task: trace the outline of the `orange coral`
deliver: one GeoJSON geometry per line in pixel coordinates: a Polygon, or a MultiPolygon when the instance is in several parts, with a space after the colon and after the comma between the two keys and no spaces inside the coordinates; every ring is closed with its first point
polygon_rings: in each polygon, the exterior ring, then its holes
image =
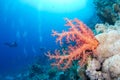
{"type": "Polygon", "coordinates": [[[55,50],[55,54],[51,54],[49,51],[47,55],[50,59],[54,59],[57,61],[51,65],[54,65],[59,67],[57,68],[64,69],[69,68],[73,60],[77,60],[81,59],[80,60],[79,64],[82,66],[87,63],[86,62],[86,61],[89,55],[91,55],[95,54],[95,50],[99,43],[98,42],[94,36],[93,32],[84,24],[80,21],[78,19],[70,20],[66,18],[64,19],[67,21],[66,26],[70,26],[69,31],[64,31],[61,33],[59,33],[55,31],[54,30],[52,35],[54,36],[58,36],[57,37],[56,41],[58,42],[59,41],[61,45],[65,43],[63,43],[63,39],[64,37],[67,43],[75,42],[75,45],[68,45],[68,50],[62,50],[63,55],[62,53],[61,55],[61,52],[59,50],[55,50]]]}

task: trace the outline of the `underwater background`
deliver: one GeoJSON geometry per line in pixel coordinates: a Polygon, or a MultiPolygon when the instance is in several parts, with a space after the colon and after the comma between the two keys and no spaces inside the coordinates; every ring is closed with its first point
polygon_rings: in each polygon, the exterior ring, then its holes
{"type": "MultiPolygon", "coordinates": [[[[73,79],[67,78],[65,79],[66,76],[63,75],[62,77],[58,79],[57,74],[55,77],[55,74],[60,70],[53,70],[49,63],[53,62],[45,55],[48,51],[54,52],[55,49],[59,49],[60,48],[59,44],[56,44],[56,38],[51,35],[52,34],[52,30],[55,30],[59,32],[62,32],[62,30],[67,30],[68,28],[69,27],[64,27],[65,22],[66,23],[64,19],[66,18],[71,19],[77,18],[78,19],[84,23],[96,34],[94,26],[98,23],[102,23],[107,22],[111,24],[113,24],[116,22],[112,18],[110,22],[107,18],[97,13],[101,11],[98,7],[96,10],[96,6],[95,2],[100,4],[105,2],[105,0],[96,0],[1,0],[0,3],[0,80],[85,80],[77,77],[78,78],[73,79]],[[38,75],[40,76],[35,77],[33,76],[38,75]],[[38,74],[43,74],[41,78],[41,75],[38,74]]],[[[111,4],[116,2],[111,0],[111,4]]],[[[59,75],[64,73],[60,71],[59,75]]],[[[116,11],[120,12],[120,8],[116,11]]],[[[107,1],[109,2],[109,0],[106,0],[107,1]]],[[[67,44],[64,45],[67,46],[67,44]]],[[[118,1],[120,0],[115,0],[118,1]]],[[[70,72],[73,73],[75,72],[70,72]]],[[[93,80],[95,79],[90,79],[93,80]]]]}

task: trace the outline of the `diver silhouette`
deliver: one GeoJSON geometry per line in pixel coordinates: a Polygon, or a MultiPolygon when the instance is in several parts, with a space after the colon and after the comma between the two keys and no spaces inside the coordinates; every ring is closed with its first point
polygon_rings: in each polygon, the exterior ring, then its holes
{"type": "Polygon", "coordinates": [[[9,47],[17,47],[18,45],[16,41],[12,42],[6,42],[3,44],[9,47]]]}

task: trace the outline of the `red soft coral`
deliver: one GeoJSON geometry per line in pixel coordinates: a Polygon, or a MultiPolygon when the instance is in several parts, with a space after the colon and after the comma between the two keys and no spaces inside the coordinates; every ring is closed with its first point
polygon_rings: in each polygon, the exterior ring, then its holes
{"type": "Polygon", "coordinates": [[[64,69],[69,68],[73,60],[77,60],[81,59],[80,60],[79,64],[82,66],[87,63],[86,62],[86,61],[89,55],[91,55],[95,54],[95,50],[98,45],[98,42],[94,36],[93,32],[84,24],[80,21],[78,19],[70,20],[66,18],[64,19],[67,21],[66,26],[70,26],[69,31],[63,31],[62,33],[58,33],[55,31],[54,30],[52,35],[54,36],[58,36],[57,37],[56,41],[59,41],[61,45],[64,44],[62,40],[64,39],[62,38],[65,38],[67,42],[68,43],[75,42],[75,45],[68,45],[68,50],[66,51],[67,50],[62,50],[62,52],[64,54],[60,54],[61,52],[58,50],[56,50],[54,56],[52,53],[51,55],[49,51],[47,55],[50,59],[54,59],[57,61],[51,65],[55,65],[59,67],[57,68],[64,69]]]}

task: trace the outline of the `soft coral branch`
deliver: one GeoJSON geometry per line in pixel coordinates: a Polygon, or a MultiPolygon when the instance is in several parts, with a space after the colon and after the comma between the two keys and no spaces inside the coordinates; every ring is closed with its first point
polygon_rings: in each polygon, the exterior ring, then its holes
{"type": "Polygon", "coordinates": [[[72,42],[70,41],[75,42],[75,45],[68,45],[68,49],[67,51],[63,50],[63,52],[62,50],[63,54],[61,54],[59,53],[61,52],[56,50],[54,55],[49,53],[46,55],[51,59],[55,59],[56,61],[56,63],[51,64],[54,65],[55,65],[62,69],[64,69],[69,68],[73,60],[77,60],[80,59],[80,63],[79,63],[82,67],[85,64],[87,59],[89,55],[92,55],[96,52],[94,52],[97,46],[98,46],[98,42],[94,36],[93,32],[84,24],[80,21],[78,19],[70,20],[66,18],[65,17],[66,23],[67,21],[66,26],[70,26],[69,30],[68,31],[64,31],[61,33],[59,33],[55,31],[54,30],[52,35],[54,36],[58,36],[57,37],[56,41],[58,42],[59,41],[62,46],[63,42],[63,38],[65,38],[68,43],[72,42]]]}

